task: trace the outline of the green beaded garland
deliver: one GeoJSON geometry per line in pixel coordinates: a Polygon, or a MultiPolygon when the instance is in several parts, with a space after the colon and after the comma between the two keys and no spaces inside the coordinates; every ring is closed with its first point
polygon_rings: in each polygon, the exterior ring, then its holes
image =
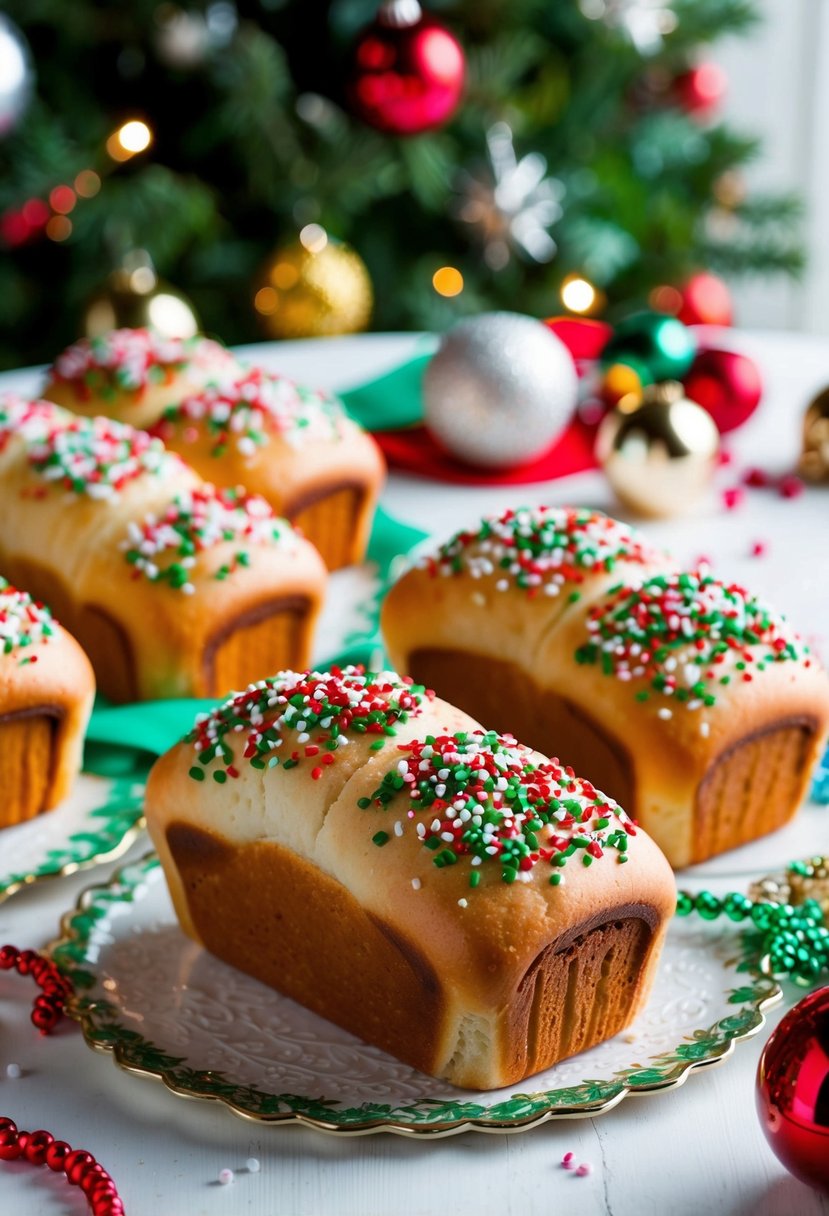
{"type": "Polygon", "coordinates": [[[713,921],[723,913],[733,922],[750,920],[749,932],[754,931],[759,936],[758,947],[760,955],[768,956],[771,974],[778,979],[787,977],[797,985],[811,987],[822,971],[829,968],[829,931],[821,905],[814,899],[810,898],[797,905],[768,902],[754,902],[743,894],[732,892],[720,898],[704,890],[694,895],[686,891],[678,891],[676,914],[685,917],[695,911],[704,919],[713,921]]]}
{"type": "Polygon", "coordinates": [[[750,915],[753,904],[751,900],[743,894],[731,892],[723,899],[723,910],[728,918],[733,921],[738,922],[743,920],[750,915]]]}
{"type": "Polygon", "coordinates": [[[695,907],[700,916],[707,920],[712,920],[717,919],[723,909],[722,901],[707,891],[702,891],[697,896],[694,902],[695,907]]]}

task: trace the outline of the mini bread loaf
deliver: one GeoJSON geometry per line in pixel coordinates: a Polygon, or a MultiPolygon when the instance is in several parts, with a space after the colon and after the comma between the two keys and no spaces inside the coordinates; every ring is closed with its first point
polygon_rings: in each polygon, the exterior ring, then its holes
{"type": "Polygon", "coordinates": [[[49,370],[42,397],[77,413],[89,416],[104,415],[139,428],[145,428],[156,421],[166,407],[183,399],[208,384],[235,373],[239,369],[234,356],[219,342],[200,336],[185,339],[167,338],[153,330],[121,328],[94,338],[83,338],[66,349],[49,370]]]}
{"type": "Polygon", "coordinates": [[[616,798],[659,844],[675,868],[703,860],[781,827],[797,811],[829,727],[829,681],[817,661],[787,625],[742,588],[716,580],[709,572],[680,573],[668,558],[651,549],[623,525],[592,511],[545,509],[511,511],[458,535],[406,573],[389,593],[381,622],[392,663],[467,710],[475,709],[486,722],[558,755],[616,798]]]}
{"type": "Polygon", "coordinates": [[[75,640],[53,619],[48,609],[0,578],[0,812],[0,828],[18,824],[58,804],[68,795],[81,764],[83,740],[95,693],[95,681],[89,661],[75,640]]]}
{"type": "Polygon", "coordinates": [[[294,657],[307,662],[312,632],[327,576],[317,551],[274,514],[262,499],[212,488],[148,434],[109,420],[79,418],[46,402],[31,403],[8,397],[0,400],[0,566],[20,585],[50,604],[90,656],[102,692],[113,701],[219,695],[294,657]]]}
{"type": "Polygon", "coordinates": [[[158,761],[150,776],[145,804],[149,830],[160,855],[181,927],[211,952],[426,1073],[467,1088],[507,1086],[615,1034],[631,1021],[647,995],[676,895],[672,872],[659,850],[616,804],[551,760],[484,729],[465,714],[398,676],[348,668],[331,672],[283,673],[254,685],[198,720],[190,735],[158,761]]]}
{"type": "Polygon", "coordinates": [[[287,517],[317,547],[330,570],[356,562],[364,557],[374,510],[384,476],[384,463],[376,443],[354,422],[348,418],[338,400],[257,368],[243,370],[237,377],[209,387],[167,409],[153,431],[203,477],[221,486],[244,485],[249,492],[263,496],[277,514],[287,517]]]}

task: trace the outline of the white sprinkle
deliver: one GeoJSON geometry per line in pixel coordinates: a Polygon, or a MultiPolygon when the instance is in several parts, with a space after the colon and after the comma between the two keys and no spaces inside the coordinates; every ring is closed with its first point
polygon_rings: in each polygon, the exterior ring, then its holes
{"type": "Polygon", "coordinates": [[[468,906],[468,901],[464,898],[458,899],[458,906],[465,908],[468,906]]]}
{"type": "Polygon", "coordinates": [[[219,1171],[218,1180],[221,1186],[228,1185],[234,1181],[234,1172],[230,1169],[226,1168],[219,1171]]]}
{"type": "Polygon", "coordinates": [[[415,876],[411,881],[412,888],[417,891],[421,889],[421,880],[415,876]]]}
{"type": "Polygon", "coordinates": [[[708,737],[710,733],[710,725],[708,721],[703,721],[700,725],[700,734],[704,737],[708,737]]]}
{"type": "Polygon", "coordinates": [[[663,707],[658,710],[658,714],[659,718],[664,720],[668,720],[672,718],[672,710],[666,707],[663,707]]]}
{"type": "Polygon", "coordinates": [[[403,833],[403,826],[402,821],[397,821],[394,825],[394,834],[398,837],[402,837],[403,833]]]}
{"type": "Polygon", "coordinates": [[[246,1162],[246,1168],[249,1173],[258,1173],[261,1167],[258,1159],[254,1157],[249,1157],[246,1162]]]}
{"type": "Polygon", "coordinates": [[[19,1079],[22,1075],[22,1070],[20,1065],[16,1063],[9,1063],[6,1067],[5,1071],[7,1079],[19,1079]]]}

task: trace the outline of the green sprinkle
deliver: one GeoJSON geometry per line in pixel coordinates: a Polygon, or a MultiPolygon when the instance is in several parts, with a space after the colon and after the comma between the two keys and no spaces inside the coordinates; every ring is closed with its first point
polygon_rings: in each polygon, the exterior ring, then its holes
{"type": "Polygon", "coordinates": [[[373,835],[372,840],[374,844],[381,847],[387,843],[390,839],[389,834],[384,831],[379,831],[373,835]]]}

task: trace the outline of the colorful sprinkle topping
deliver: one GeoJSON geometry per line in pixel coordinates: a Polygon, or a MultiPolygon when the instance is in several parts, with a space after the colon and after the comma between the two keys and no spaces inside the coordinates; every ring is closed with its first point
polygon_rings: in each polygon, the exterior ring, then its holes
{"type": "MultiPolygon", "coordinates": [[[[189,576],[201,552],[229,542],[250,545],[288,547],[296,540],[296,534],[287,522],[275,516],[268,503],[258,496],[248,496],[231,489],[220,490],[209,484],[176,496],[162,516],[148,515],[143,521],[129,523],[127,539],[123,544],[126,559],[134,568],[136,577],[142,575],[152,582],[165,582],[175,589],[191,595],[196,589],[189,576]]],[[[233,556],[231,563],[220,567],[212,576],[221,582],[237,569],[250,564],[249,550],[241,548],[233,556]]]]}
{"type": "Polygon", "coordinates": [[[2,452],[12,435],[19,434],[25,439],[44,434],[49,429],[49,424],[62,414],[60,408],[48,402],[25,400],[14,393],[0,395],[0,452],[2,452]]]}
{"type": "Polygon", "coordinates": [[[460,532],[438,549],[437,555],[423,559],[421,564],[434,575],[450,576],[466,571],[474,578],[495,577],[497,590],[507,590],[513,585],[532,594],[558,595],[566,582],[576,586],[593,570],[611,572],[618,561],[642,564],[660,560],[661,554],[649,547],[624,525],[598,512],[587,509],[563,509],[540,506],[506,511],[501,516],[485,518],[478,529],[460,532]]]}
{"type": "Polygon", "coordinates": [[[298,448],[309,442],[332,442],[342,437],[345,415],[342,407],[336,399],[323,393],[297,385],[287,378],[271,374],[259,368],[252,368],[236,379],[212,386],[167,410],[153,432],[166,441],[171,440],[175,428],[180,429],[185,441],[195,441],[200,435],[195,424],[204,423],[213,441],[210,455],[219,458],[232,446],[247,457],[268,443],[273,435],[279,435],[293,447],[298,448]]]}
{"type": "MultiPolygon", "coordinates": [[[[54,623],[49,609],[33,600],[27,593],[18,590],[9,584],[4,578],[0,577],[0,653],[9,654],[15,650],[50,640],[54,635],[54,623]]],[[[21,663],[35,660],[24,658],[21,663]]]]}
{"type": "Polygon", "coordinates": [[[405,756],[386,774],[372,796],[358,800],[360,808],[387,807],[402,797],[408,800],[407,818],[413,821],[420,812],[429,817],[416,822],[415,829],[424,846],[435,853],[434,864],[441,868],[468,857],[471,864],[469,885],[476,888],[481,880],[477,867],[487,863],[498,863],[503,882],[528,881],[535,866],[541,863],[551,866],[550,883],[557,886],[562,880],[560,870],[572,856],[579,856],[584,867],[603,857],[606,849],[615,849],[619,863],[627,860],[628,837],[636,834],[636,827],[618,805],[554,760],[539,761],[532,752],[510,738],[490,731],[428,737],[398,747],[405,756]]]}
{"type": "Polygon", "coordinates": [[[243,758],[258,770],[280,765],[287,770],[309,760],[313,765],[311,777],[318,780],[337,752],[356,736],[374,736],[370,750],[380,750],[396,733],[396,726],[419,714],[424,699],[433,699],[434,693],[391,672],[370,673],[358,666],[348,666],[327,672],[309,671],[301,674],[287,670],[250,686],[207,715],[201,715],[184,741],[194,745],[199,762],[190,769],[190,777],[203,781],[206,769],[212,767],[212,779],[220,784],[239,775],[230,741],[241,734],[244,741],[243,758]],[[288,731],[292,732],[291,750],[281,758],[278,754],[288,731]]]}
{"type": "MultiPolygon", "coordinates": [[[[587,627],[593,639],[578,649],[575,658],[581,664],[601,664],[605,673],[623,680],[645,679],[651,690],[694,709],[716,704],[715,690],[738,679],[747,682],[773,662],[804,659],[809,667],[808,648],[789,630],[783,619],[771,613],[743,588],[721,582],[703,569],[697,572],[656,576],[637,588],[619,585],[588,613],[587,627]]],[[[652,693],[645,688],[636,693],[636,700],[646,701],[652,693]]],[[[671,710],[662,707],[659,715],[670,718],[671,710]]]]}
{"type": "Polygon", "coordinates": [[[54,380],[74,383],[80,397],[87,399],[96,394],[107,400],[124,391],[140,394],[150,386],[167,383],[186,366],[192,365],[201,380],[235,365],[234,357],[220,343],[198,336],[187,339],[167,338],[152,330],[121,328],[94,338],[84,338],[72,345],[58,357],[50,373],[54,380]]]}
{"type": "Polygon", "coordinates": [[[73,492],[98,499],[114,497],[129,482],[145,473],[160,476],[175,472],[183,466],[178,456],[166,451],[160,441],[127,425],[103,418],[80,418],[64,415],[59,422],[53,422],[47,431],[31,439],[28,446],[28,459],[31,466],[46,480],[73,492]]]}

